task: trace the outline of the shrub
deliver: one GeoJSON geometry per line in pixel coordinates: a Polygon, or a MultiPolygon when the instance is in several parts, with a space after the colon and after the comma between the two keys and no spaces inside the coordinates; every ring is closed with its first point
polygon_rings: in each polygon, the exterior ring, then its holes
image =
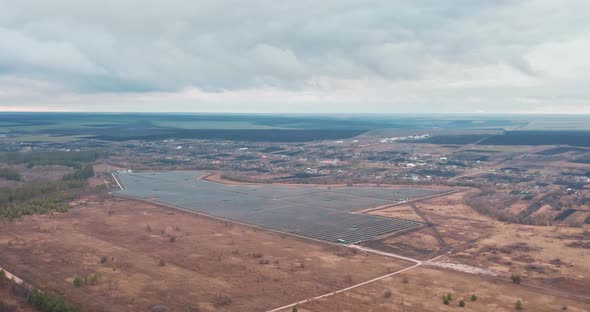
{"type": "Polygon", "coordinates": [[[170,237],[169,241],[173,243],[174,242],[176,242],[176,236],[170,236],[170,237]]]}
{"type": "Polygon", "coordinates": [[[513,273],[511,276],[511,278],[512,282],[516,284],[520,284],[521,282],[521,278],[520,274],[516,273],[513,273]]]}
{"type": "Polygon", "coordinates": [[[88,276],[87,281],[89,284],[94,285],[98,284],[101,278],[101,273],[100,275],[99,271],[88,276]]]}
{"type": "Polygon", "coordinates": [[[84,281],[80,276],[76,276],[73,281],[74,286],[79,287],[83,286],[84,285],[84,281]]]}
{"type": "Polygon", "coordinates": [[[349,284],[353,282],[353,279],[351,275],[350,274],[346,274],[344,278],[344,282],[349,284]]]}
{"type": "Polygon", "coordinates": [[[387,299],[391,297],[392,296],[392,292],[390,290],[386,290],[383,295],[383,297],[387,299]]]}
{"type": "Polygon", "coordinates": [[[458,305],[460,306],[458,307],[464,307],[465,305],[465,304],[464,300],[460,300],[458,305]]]}
{"type": "Polygon", "coordinates": [[[296,305],[292,307],[292,312],[298,312],[298,309],[296,305]]]}
{"type": "Polygon", "coordinates": [[[443,304],[448,305],[449,305],[450,300],[449,300],[446,298],[443,299],[443,304]]]}
{"type": "MultiPolygon", "coordinates": [[[[3,287],[7,284],[7,280],[6,275],[4,270],[0,270],[0,287],[3,287]]],[[[0,311],[2,311],[1,308],[0,311]]]]}
{"type": "Polygon", "coordinates": [[[446,296],[446,297],[449,301],[453,300],[452,295],[451,293],[447,293],[446,296]]]}
{"type": "Polygon", "coordinates": [[[477,296],[474,294],[472,294],[471,297],[471,301],[477,301],[477,296]]]}
{"type": "Polygon", "coordinates": [[[215,307],[220,307],[230,305],[232,302],[231,298],[225,295],[217,295],[215,298],[213,303],[215,307]]]}
{"type": "Polygon", "coordinates": [[[518,299],[515,305],[516,310],[522,310],[524,309],[524,305],[522,300],[520,299],[518,299]]]}
{"type": "Polygon", "coordinates": [[[158,265],[162,267],[166,265],[166,264],[165,260],[161,259],[160,258],[159,263],[158,265]]]}

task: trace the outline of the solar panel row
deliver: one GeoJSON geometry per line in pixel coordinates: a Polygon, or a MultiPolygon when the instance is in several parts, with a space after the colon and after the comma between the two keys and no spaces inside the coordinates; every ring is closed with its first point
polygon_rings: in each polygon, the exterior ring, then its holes
{"type": "Polygon", "coordinates": [[[388,218],[371,215],[349,213],[357,210],[388,205],[404,200],[437,194],[442,191],[418,188],[396,189],[384,187],[341,187],[337,188],[317,187],[295,187],[271,185],[228,185],[197,179],[203,176],[203,172],[171,171],[160,172],[119,173],[118,178],[125,188],[117,193],[138,198],[155,198],[159,202],[227,219],[293,234],[331,242],[357,242],[419,226],[420,222],[393,218],[388,218]]]}

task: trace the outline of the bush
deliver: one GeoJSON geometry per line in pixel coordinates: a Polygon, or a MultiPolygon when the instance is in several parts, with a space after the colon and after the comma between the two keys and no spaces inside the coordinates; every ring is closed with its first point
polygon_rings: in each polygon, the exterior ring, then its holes
{"type": "Polygon", "coordinates": [[[225,295],[217,295],[215,298],[213,303],[215,307],[220,307],[230,305],[232,302],[231,298],[225,295]]]}
{"type": "Polygon", "coordinates": [[[74,286],[79,287],[83,286],[84,284],[84,278],[83,280],[80,276],[76,276],[73,281],[74,286]]]}
{"type": "Polygon", "coordinates": [[[512,282],[516,284],[520,284],[521,282],[521,278],[520,274],[516,273],[513,273],[511,276],[511,278],[512,282]]]}
{"type": "Polygon", "coordinates": [[[449,305],[450,302],[451,301],[446,298],[443,299],[443,304],[448,305],[449,305]]]}
{"type": "Polygon", "coordinates": [[[101,277],[101,273],[100,275],[99,271],[88,276],[86,280],[91,285],[97,285],[100,281],[101,277]]]}
{"type": "Polygon", "coordinates": [[[477,301],[477,296],[474,294],[472,294],[471,297],[471,301],[477,301]]]}
{"type": "Polygon", "coordinates": [[[451,293],[447,293],[446,296],[446,297],[449,301],[453,300],[452,295],[451,293]]]}
{"type": "Polygon", "coordinates": [[[464,307],[465,305],[465,304],[464,300],[460,300],[458,305],[460,306],[458,307],[464,307]]]}
{"type": "Polygon", "coordinates": [[[390,290],[386,290],[383,295],[384,298],[387,299],[391,297],[392,296],[392,292],[390,290]]]}
{"type": "Polygon", "coordinates": [[[298,309],[296,305],[292,307],[292,312],[298,312],[298,309]]]}
{"type": "Polygon", "coordinates": [[[520,299],[518,299],[515,305],[516,310],[522,310],[524,309],[524,305],[522,300],[520,299]]]}
{"type": "Polygon", "coordinates": [[[28,303],[36,309],[42,312],[82,312],[82,308],[76,305],[73,305],[65,302],[64,298],[58,295],[50,293],[43,292],[34,288],[31,292],[28,298],[28,303]]]}

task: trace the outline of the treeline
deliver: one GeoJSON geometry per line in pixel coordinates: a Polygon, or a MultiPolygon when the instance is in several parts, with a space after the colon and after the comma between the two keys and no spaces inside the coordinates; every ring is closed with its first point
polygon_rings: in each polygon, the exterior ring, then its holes
{"type": "Polygon", "coordinates": [[[84,181],[78,180],[61,180],[63,181],[43,182],[36,182],[13,188],[0,188],[0,206],[10,203],[29,200],[36,198],[47,196],[47,195],[75,188],[79,188],[85,185],[84,181]]]}
{"type": "Polygon", "coordinates": [[[71,198],[66,198],[62,197],[60,198],[50,198],[26,201],[24,202],[15,202],[3,205],[0,209],[0,219],[6,219],[11,220],[25,215],[44,214],[55,211],[60,212],[67,212],[69,208],[69,204],[64,201],[71,198]]]}
{"type": "Polygon", "coordinates": [[[0,162],[3,162],[11,164],[28,164],[28,166],[45,165],[61,165],[73,167],[79,167],[81,163],[85,163],[92,162],[102,157],[105,157],[109,154],[99,151],[72,151],[68,152],[62,151],[34,151],[30,152],[6,152],[0,153],[0,162]]]}
{"type": "Polygon", "coordinates": [[[74,199],[75,191],[83,188],[86,184],[86,180],[94,175],[94,171],[92,165],[88,165],[78,169],[74,172],[64,176],[60,181],[30,183],[16,188],[0,188],[0,219],[2,218],[11,220],[25,215],[49,213],[53,211],[66,212],[69,208],[67,201],[74,199]]]}
{"type": "Polygon", "coordinates": [[[65,181],[72,180],[85,180],[89,178],[94,176],[94,170],[92,165],[87,165],[78,169],[73,173],[65,175],[65,176],[61,179],[65,181]]]}
{"type": "Polygon", "coordinates": [[[21,181],[22,178],[19,172],[16,170],[12,168],[0,168],[0,177],[9,180],[17,181],[21,181]]]}

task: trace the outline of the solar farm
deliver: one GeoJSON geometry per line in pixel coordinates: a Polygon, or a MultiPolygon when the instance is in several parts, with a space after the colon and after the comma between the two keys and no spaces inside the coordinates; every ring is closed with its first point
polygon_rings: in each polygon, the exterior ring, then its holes
{"type": "Polygon", "coordinates": [[[225,219],[283,232],[334,243],[354,243],[420,226],[420,222],[356,213],[354,211],[391,205],[406,200],[410,200],[444,193],[446,191],[420,188],[356,187],[328,187],[304,186],[300,187],[269,185],[229,185],[197,179],[206,173],[194,171],[171,171],[169,172],[122,172],[115,174],[124,188],[114,193],[141,199],[147,199],[173,206],[225,219]]]}

